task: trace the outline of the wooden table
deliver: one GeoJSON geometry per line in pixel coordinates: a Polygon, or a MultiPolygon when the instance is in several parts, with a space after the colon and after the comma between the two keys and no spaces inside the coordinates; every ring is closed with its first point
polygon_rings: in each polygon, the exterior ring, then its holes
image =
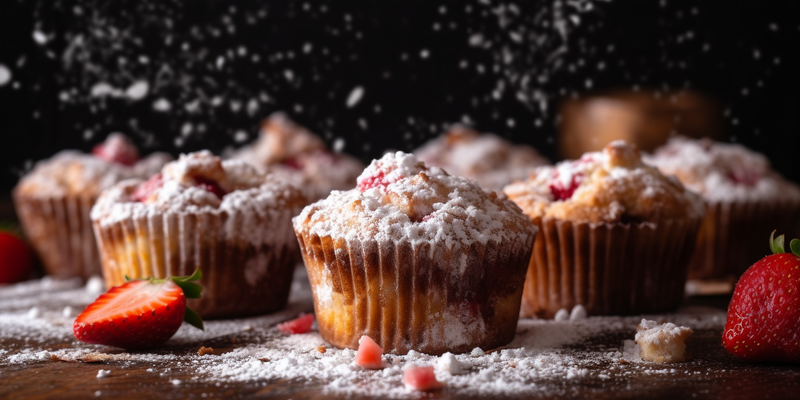
{"type": "MultiPolygon", "coordinates": [[[[71,339],[68,333],[49,339],[36,334],[23,338],[8,321],[15,314],[18,321],[33,303],[43,313],[69,306],[78,312],[88,296],[70,296],[56,300],[46,298],[62,289],[54,288],[45,295],[29,289],[16,295],[12,288],[0,289],[0,350],[0,387],[0,398],[81,398],[100,397],[123,398],[175,398],[270,397],[286,399],[347,398],[365,398],[357,393],[338,394],[325,391],[326,381],[313,379],[275,380],[256,380],[245,382],[226,382],[207,377],[198,377],[187,364],[202,346],[213,347],[214,354],[203,357],[217,357],[236,348],[256,343],[269,346],[270,338],[276,336],[274,324],[300,312],[313,310],[306,287],[293,296],[288,310],[276,315],[221,323],[227,326],[246,325],[255,328],[195,340],[180,333],[168,345],[155,351],[131,354],[109,347],[85,345],[71,339]],[[50,358],[19,363],[8,363],[10,355],[23,353],[27,349],[46,350],[50,358]],[[68,353],[78,347],[92,349],[93,353],[82,358],[59,356],[59,351],[68,353]],[[149,354],[161,355],[161,361],[134,360],[149,354]],[[108,377],[97,378],[100,369],[112,371],[108,377]],[[162,359],[168,355],[179,356],[175,360],[162,359]]],[[[581,379],[561,380],[543,379],[535,384],[551,389],[516,395],[511,398],[545,398],[568,397],[609,399],[614,398],[722,398],[726,399],[771,398],[800,398],[800,370],[799,366],[746,364],[728,354],[720,345],[721,327],[696,330],[688,345],[691,361],[665,367],[677,369],[671,373],[647,373],[649,367],[612,365],[612,361],[600,361],[588,366],[589,373],[581,379]]],[[[589,355],[601,349],[618,349],[624,340],[634,338],[631,329],[605,332],[573,346],[572,351],[589,355]]],[[[407,397],[444,399],[457,398],[487,398],[468,391],[446,389],[428,394],[409,392],[407,397]]],[[[728,300],[726,296],[688,297],[685,306],[714,307],[721,316],[728,300]]],[[[78,290],[77,282],[65,291],[78,290]]]]}

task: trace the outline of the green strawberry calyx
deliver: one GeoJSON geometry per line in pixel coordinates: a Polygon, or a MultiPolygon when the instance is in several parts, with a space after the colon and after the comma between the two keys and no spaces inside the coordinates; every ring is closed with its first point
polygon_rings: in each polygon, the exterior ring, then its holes
{"type": "MultiPolygon", "coordinates": [[[[782,234],[775,238],[774,235],[776,231],[774,229],[770,236],[770,248],[773,254],[777,254],[786,253],[784,245],[785,245],[784,235],[782,234]]],[[[796,256],[800,257],[800,240],[795,238],[790,241],[789,246],[792,254],[796,256]]]]}
{"type": "MultiPolygon", "coordinates": [[[[203,288],[200,284],[195,282],[202,278],[202,273],[200,269],[196,269],[192,275],[188,276],[169,277],[161,279],[151,277],[142,279],[131,279],[126,275],[125,277],[126,281],[139,280],[145,280],[152,284],[160,284],[166,282],[167,280],[171,280],[182,289],[186,298],[201,298],[202,294],[203,288]]],[[[184,315],[184,321],[201,330],[205,330],[202,319],[196,312],[187,306],[184,315]]]]}

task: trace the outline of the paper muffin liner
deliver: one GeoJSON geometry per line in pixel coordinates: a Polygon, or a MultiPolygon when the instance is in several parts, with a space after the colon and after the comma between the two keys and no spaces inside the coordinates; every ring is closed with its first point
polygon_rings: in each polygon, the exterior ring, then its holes
{"type": "Polygon", "coordinates": [[[72,195],[43,197],[26,195],[15,192],[13,196],[16,210],[24,232],[41,261],[47,274],[60,278],[80,277],[84,279],[101,273],[100,261],[93,232],[90,211],[98,196],[72,195]]]}
{"type": "Polygon", "coordinates": [[[786,234],[787,240],[796,237],[800,228],[800,200],[787,200],[716,202],[706,202],[707,213],[699,231],[695,251],[690,263],[689,278],[702,280],[725,279],[735,280],[750,266],[758,260],[771,253],[768,244],[768,237],[773,230],[777,230],[776,234],[786,234]]]}
{"type": "Polygon", "coordinates": [[[93,221],[101,256],[103,271],[107,287],[123,284],[127,275],[131,279],[151,277],[161,278],[190,275],[199,267],[204,277],[199,281],[204,289],[201,299],[187,299],[187,305],[206,318],[229,318],[267,313],[285,308],[295,267],[300,258],[290,220],[299,210],[269,210],[260,215],[224,211],[214,212],[153,214],[130,218],[103,224],[99,221],[93,221]]]}
{"type": "Polygon", "coordinates": [[[537,218],[533,220],[540,230],[534,245],[526,280],[521,315],[552,318],[558,310],[564,308],[568,310],[577,305],[583,305],[589,315],[619,315],[661,312],[677,308],[682,301],[689,263],[701,219],[679,219],[662,221],[657,223],[599,223],[577,222],[547,218],[537,218]]]}
{"type": "Polygon", "coordinates": [[[514,241],[478,243],[448,249],[443,243],[414,243],[409,240],[391,241],[368,241],[320,236],[298,231],[297,235],[312,290],[317,321],[322,338],[337,347],[357,349],[360,336],[368,335],[388,352],[405,355],[410,349],[430,354],[467,352],[476,347],[489,349],[508,344],[514,337],[526,271],[531,252],[534,235],[519,235],[514,241]]]}

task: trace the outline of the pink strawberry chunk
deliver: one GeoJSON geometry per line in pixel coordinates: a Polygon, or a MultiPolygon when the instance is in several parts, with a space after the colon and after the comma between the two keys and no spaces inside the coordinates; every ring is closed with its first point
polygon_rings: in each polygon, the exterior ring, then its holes
{"type": "Polygon", "coordinates": [[[443,387],[443,383],[437,380],[432,366],[425,366],[423,367],[412,367],[405,370],[404,373],[403,382],[407,388],[420,391],[430,391],[442,388],[443,387]]]}
{"type": "Polygon", "coordinates": [[[312,314],[301,315],[299,318],[282,323],[278,325],[278,329],[282,332],[288,334],[300,334],[309,332],[314,321],[314,315],[312,314]]]}
{"type": "Polygon", "coordinates": [[[384,188],[391,183],[386,179],[384,171],[379,170],[376,175],[370,176],[365,178],[360,181],[358,185],[358,189],[363,192],[372,188],[377,187],[384,188]]]}
{"type": "Polygon", "coordinates": [[[133,199],[138,202],[145,202],[149,198],[159,189],[163,186],[163,177],[161,173],[158,173],[149,178],[147,181],[139,185],[135,190],[132,195],[133,199]]]}
{"type": "Polygon", "coordinates": [[[368,336],[364,335],[359,340],[359,347],[355,358],[355,362],[362,367],[369,369],[379,369],[383,367],[382,358],[382,348],[373,340],[368,336]]]}
{"type": "Polygon", "coordinates": [[[93,147],[92,152],[95,156],[108,162],[113,162],[128,166],[134,165],[139,159],[139,155],[137,150],[122,134],[112,134],[103,142],[93,147]]]}
{"type": "Polygon", "coordinates": [[[202,177],[195,177],[195,182],[196,180],[198,186],[214,194],[219,198],[221,198],[227,194],[227,193],[216,181],[202,177]]]}

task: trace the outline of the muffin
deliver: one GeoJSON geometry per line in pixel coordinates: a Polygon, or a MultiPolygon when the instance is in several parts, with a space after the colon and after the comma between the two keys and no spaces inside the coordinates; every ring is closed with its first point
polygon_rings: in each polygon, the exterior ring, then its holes
{"type": "Polygon", "coordinates": [[[559,309],[583,305],[589,315],[633,314],[666,311],[677,307],[682,300],[688,264],[704,211],[703,203],[699,196],[687,190],[674,178],[665,176],[655,168],[644,164],[635,146],[623,141],[610,142],[601,152],[586,153],[580,159],[538,168],[528,180],[511,184],[503,190],[541,230],[534,244],[523,297],[522,315],[552,318],[559,309]]]}
{"type": "Polygon", "coordinates": [[[181,156],[178,160],[165,165],[162,172],[145,181],[134,179],[121,182],[102,193],[91,213],[107,287],[120,286],[126,279],[191,275],[198,267],[202,272],[203,298],[187,300],[187,304],[205,318],[235,317],[265,313],[282,309],[286,304],[294,268],[300,257],[291,226],[291,218],[299,213],[306,200],[298,188],[240,160],[221,160],[206,150],[181,156]]]}
{"type": "Polygon", "coordinates": [[[320,138],[292,121],[283,113],[274,113],[262,123],[260,136],[257,141],[234,152],[230,158],[240,159],[265,168],[271,173],[278,175],[292,183],[303,191],[310,202],[326,197],[333,190],[345,190],[355,187],[356,179],[364,167],[360,161],[346,154],[331,152],[320,138]]]}
{"type": "Polygon", "coordinates": [[[440,168],[429,168],[412,155],[397,151],[373,161],[358,178],[358,187],[348,191],[333,191],[329,197],[308,206],[293,221],[312,289],[318,326],[323,339],[339,347],[356,348],[362,334],[371,337],[387,352],[404,354],[411,350],[434,354],[466,352],[476,347],[495,348],[511,341],[515,333],[526,269],[537,229],[528,218],[502,194],[485,191],[469,179],[448,174],[440,168]]]}
{"type": "Polygon", "coordinates": [[[155,153],[141,160],[136,148],[123,135],[114,133],[108,136],[106,140],[94,147],[93,154],[85,154],[75,150],[61,151],[49,159],[38,162],[34,168],[22,178],[13,191],[14,204],[24,232],[41,260],[47,274],[61,278],[77,277],[86,278],[101,273],[100,263],[90,219],[90,209],[103,190],[122,180],[137,177],[149,177],[173,158],[166,153],[155,153]]]}
{"type": "Polygon", "coordinates": [[[426,143],[413,152],[417,157],[428,165],[441,167],[453,174],[467,177],[476,181],[484,188],[498,191],[515,180],[527,178],[529,173],[538,166],[551,164],[550,162],[531,147],[524,145],[515,145],[496,135],[488,133],[481,134],[464,125],[454,125],[447,133],[426,143]]]}
{"type": "Polygon", "coordinates": [[[656,166],[665,174],[676,176],[686,187],[700,194],[705,201],[708,211],[701,227],[694,255],[691,261],[689,277],[693,279],[734,279],[739,277],[751,264],[767,254],[769,249],[763,239],[776,229],[780,232],[797,232],[800,225],[800,188],[773,171],[767,158],[740,145],[717,142],[707,139],[694,140],[683,137],[675,137],[644,160],[656,166]]]}

